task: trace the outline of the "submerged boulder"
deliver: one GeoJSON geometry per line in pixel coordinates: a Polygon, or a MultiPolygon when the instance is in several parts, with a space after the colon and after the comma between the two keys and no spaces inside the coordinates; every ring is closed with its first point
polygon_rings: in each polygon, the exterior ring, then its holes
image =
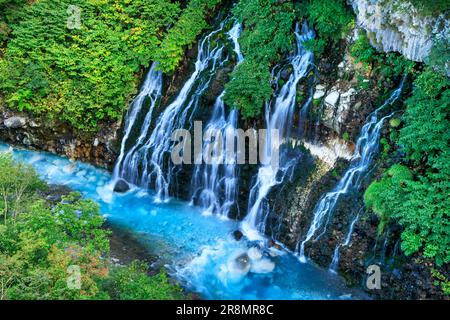
{"type": "Polygon", "coordinates": [[[244,253],[235,258],[234,263],[234,265],[236,268],[244,273],[247,273],[250,269],[251,265],[250,264],[250,259],[247,253],[244,253]]]}
{"type": "Polygon", "coordinates": [[[121,179],[116,182],[116,183],[113,190],[117,193],[124,193],[130,190],[130,186],[129,185],[125,180],[121,179]]]}

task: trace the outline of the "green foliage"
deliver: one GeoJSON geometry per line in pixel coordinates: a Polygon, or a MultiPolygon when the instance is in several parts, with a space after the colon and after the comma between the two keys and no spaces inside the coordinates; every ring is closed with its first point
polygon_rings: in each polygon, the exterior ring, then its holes
{"type": "Polygon", "coordinates": [[[325,39],[319,38],[314,38],[304,42],[304,47],[308,50],[313,52],[315,56],[319,56],[323,54],[325,50],[327,45],[327,41],[325,39]]]}
{"type": "Polygon", "coordinates": [[[160,68],[165,72],[170,73],[174,72],[179,63],[184,56],[184,52],[187,46],[192,44],[197,38],[201,31],[208,27],[208,23],[206,22],[206,18],[220,2],[220,0],[191,0],[181,16],[176,23],[174,27],[169,30],[160,47],[155,56],[155,60],[160,62],[160,68]]]}
{"type": "Polygon", "coordinates": [[[21,163],[17,164],[14,161],[11,154],[7,153],[0,153],[0,209],[5,223],[9,215],[10,216],[16,216],[22,212],[25,204],[33,200],[33,196],[37,190],[44,188],[44,184],[39,180],[38,176],[31,167],[21,163]]]}
{"type": "Polygon", "coordinates": [[[399,127],[401,123],[401,120],[398,118],[393,118],[389,120],[389,123],[390,127],[395,128],[399,127]]]}
{"type": "Polygon", "coordinates": [[[236,68],[232,75],[232,79],[226,86],[226,92],[224,99],[227,104],[239,108],[244,118],[256,117],[261,113],[264,104],[271,96],[273,92],[270,83],[271,76],[270,67],[292,48],[292,28],[295,17],[293,3],[289,2],[273,0],[241,0],[233,10],[235,16],[245,27],[240,39],[241,48],[245,58],[244,62],[236,68]]]}
{"type": "Polygon", "coordinates": [[[426,59],[426,63],[431,66],[436,70],[441,73],[445,75],[450,75],[450,67],[449,63],[450,59],[450,39],[448,38],[436,40],[431,50],[429,55],[426,59]]]}
{"type": "Polygon", "coordinates": [[[418,9],[421,14],[425,15],[429,15],[438,14],[450,9],[450,2],[447,0],[431,0],[433,1],[427,0],[407,0],[411,3],[418,9]]]}
{"type": "Polygon", "coordinates": [[[9,107],[61,120],[80,130],[95,130],[100,122],[120,119],[130,97],[134,94],[138,81],[134,75],[148,64],[156,54],[165,28],[172,23],[179,12],[178,4],[162,0],[127,0],[77,1],[76,5],[81,9],[81,28],[70,29],[67,25],[69,16],[67,9],[74,2],[69,0],[54,1],[42,0],[23,7],[16,22],[9,25],[12,30],[4,58],[0,63],[0,89],[5,95],[9,107]]]}
{"type": "Polygon", "coordinates": [[[40,198],[38,191],[44,187],[33,169],[23,164],[14,162],[10,154],[0,153],[0,205],[6,218],[0,221],[0,300],[9,299],[40,299],[131,299],[178,299],[183,297],[181,289],[171,284],[163,273],[150,277],[146,274],[147,267],[136,262],[127,267],[114,268],[109,273],[109,231],[103,228],[104,219],[99,213],[99,206],[90,200],[82,200],[79,194],[72,194],[63,198],[61,202],[52,207],[40,198]],[[69,271],[72,266],[78,267],[81,275],[81,289],[68,287],[69,271]]]}
{"type": "Polygon", "coordinates": [[[245,60],[239,65],[238,65],[233,73],[233,80],[227,84],[224,99],[229,105],[233,105],[239,108],[243,117],[246,118],[252,118],[260,115],[263,109],[262,107],[272,94],[273,90],[270,84],[271,76],[267,69],[256,63],[251,60],[245,60]]]}
{"type": "Polygon", "coordinates": [[[412,72],[415,65],[415,62],[408,60],[401,55],[393,53],[380,53],[371,45],[365,31],[361,31],[355,41],[350,48],[350,54],[354,57],[356,62],[361,62],[367,71],[374,70],[372,71],[378,73],[386,78],[390,78],[412,72]]]}
{"type": "Polygon", "coordinates": [[[350,47],[350,54],[355,58],[355,62],[362,64],[362,71],[357,71],[357,76],[360,88],[365,89],[369,89],[370,83],[368,82],[365,83],[361,81],[369,74],[376,74],[378,77],[377,85],[380,92],[385,93],[389,90],[389,85],[386,87],[386,82],[393,85],[396,79],[397,78],[405,74],[414,73],[415,69],[416,63],[403,57],[402,55],[395,53],[385,53],[379,52],[371,45],[368,37],[365,31],[360,31],[358,37],[350,47]]]}
{"type": "Polygon", "coordinates": [[[369,41],[365,32],[361,32],[355,42],[351,45],[350,50],[350,54],[354,57],[356,62],[360,62],[367,66],[373,62],[376,55],[376,50],[372,46],[369,41]]]}
{"type": "Polygon", "coordinates": [[[308,19],[314,25],[319,37],[328,42],[331,41],[335,42],[343,38],[351,29],[354,23],[351,11],[347,8],[344,0],[310,0],[306,7],[306,11],[308,19]]]}
{"type": "Polygon", "coordinates": [[[421,251],[426,258],[434,258],[438,266],[450,262],[450,200],[448,196],[450,192],[450,147],[448,142],[450,141],[449,121],[450,99],[449,82],[447,78],[428,68],[414,81],[415,86],[413,94],[406,102],[407,109],[403,118],[404,125],[400,132],[398,140],[399,147],[407,154],[404,160],[410,169],[404,166],[396,165],[389,169],[381,180],[370,185],[365,194],[365,203],[383,217],[396,219],[404,228],[402,235],[402,250],[408,255],[421,251]]]}
{"type": "Polygon", "coordinates": [[[349,141],[350,139],[350,134],[348,132],[344,132],[342,136],[342,139],[345,141],[349,141]]]}
{"type": "Polygon", "coordinates": [[[431,268],[431,273],[433,277],[434,279],[435,277],[434,285],[439,286],[440,286],[442,290],[445,295],[450,296],[450,280],[448,277],[437,270],[433,268],[432,270],[431,268]]]}
{"type": "Polygon", "coordinates": [[[182,289],[169,283],[169,280],[166,274],[162,272],[151,277],[147,275],[148,267],[145,263],[134,261],[129,266],[121,267],[117,267],[113,268],[108,277],[102,285],[112,299],[117,300],[175,300],[182,299],[183,296],[182,289]]]}

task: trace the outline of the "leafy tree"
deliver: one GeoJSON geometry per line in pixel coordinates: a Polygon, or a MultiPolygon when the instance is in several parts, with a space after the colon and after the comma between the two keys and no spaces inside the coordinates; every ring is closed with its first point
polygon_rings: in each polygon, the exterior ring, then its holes
{"type": "Polygon", "coordinates": [[[10,153],[0,153],[0,208],[5,222],[9,216],[17,216],[23,209],[24,204],[27,202],[32,201],[33,196],[36,191],[43,188],[44,184],[39,180],[38,176],[32,168],[22,163],[15,163],[10,153]]]}
{"type": "Polygon", "coordinates": [[[134,261],[129,266],[113,268],[108,278],[104,281],[103,285],[104,289],[113,300],[133,300],[137,299],[144,300],[172,300],[181,299],[183,296],[181,288],[173,285],[169,283],[169,280],[165,273],[161,272],[155,275],[150,277],[147,275],[148,267],[145,263],[134,261]]]}
{"type": "Polygon", "coordinates": [[[434,258],[438,267],[450,261],[450,214],[448,210],[450,206],[450,179],[450,133],[448,129],[450,125],[450,95],[448,78],[428,68],[414,81],[415,86],[413,94],[406,102],[407,109],[403,118],[405,125],[400,131],[398,142],[400,148],[405,154],[404,162],[409,168],[400,165],[396,165],[389,169],[381,180],[372,183],[365,193],[365,203],[382,216],[383,220],[394,218],[405,228],[402,234],[402,249],[408,255],[421,251],[425,257],[434,258]]]}
{"type": "Polygon", "coordinates": [[[232,80],[227,84],[224,99],[226,103],[239,109],[244,118],[250,118],[258,116],[261,112],[265,103],[271,97],[273,90],[270,84],[271,77],[270,70],[272,64],[280,60],[282,56],[291,50],[293,36],[292,29],[295,17],[293,3],[287,1],[267,0],[241,0],[233,10],[233,14],[245,27],[240,39],[241,46],[245,60],[235,70],[232,75],[232,80]]]}
{"type": "Polygon", "coordinates": [[[43,300],[82,299],[178,299],[183,297],[182,291],[178,286],[171,284],[164,272],[154,276],[147,276],[147,266],[136,261],[129,266],[111,267],[109,263],[109,232],[103,227],[104,219],[99,213],[99,206],[90,200],[82,200],[79,194],[71,194],[52,207],[42,199],[38,192],[43,186],[33,168],[14,162],[10,154],[0,153],[0,206],[9,217],[0,221],[0,300],[9,299],[43,300]],[[67,285],[68,271],[70,266],[77,266],[80,271],[80,289],[71,288],[67,285]]]}
{"type": "Polygon", "coordinates": [[[115,121],[121,118],[128,101],[135,92],[138,82],[135,75],[154,58],[167,26],[174,22],[179,12],[179,5],[165,0],[116,0],[94,1],[83,0],[76,2],[81,12],[81,28],[67,28],[68,17],[67,8],[74,3],[69,0],[54,1],[44,0],[24,6],[17,14],[19,18],[7,26],[12,30],[4,57],[0,62],[0,89],[4,94],[9,107],[54,119],[58,119],[69,124],[80,131],[95,131],[99,122],[115,121]]]}
{"type": "Polygon", "coordinates": [[[155,55],[155,60],[160,62],[160,68],[165,72],[170,73],[174,72],[179,63],[183,58],[186,47],[194,43],[201,31],[208,27],[206,19],[210,13],[220,2],[220,0],[191,0],[182,14],[175,24],[173,28],[170,29],[161,44],[160,48],[155,55]]]}
{"type": "Polygon", "coordinates": [[[320,38],[330,41],[334,41],[335,42],[344,37],[351,29],[353,22],[352,14],[347,8],[344,0],[310,0],[306,6],[306,10],[308,19],[314,26],[320,38]]]}

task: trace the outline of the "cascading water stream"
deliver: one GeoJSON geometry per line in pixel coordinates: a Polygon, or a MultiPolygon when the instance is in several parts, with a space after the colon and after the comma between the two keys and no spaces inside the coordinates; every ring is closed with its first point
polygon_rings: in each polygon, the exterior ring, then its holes
{"type": "Polygon", "coordinates": [[[279,152],[282,143],[282,139],[287,138],[293,117],[296,103],[297,85],[301,79],[305,77],[309,71],[313,63],[313,56],[312,52],[305,50],[302,43],[314,37],[314,32],[304,23],[300,34],[298,24],[295,32],[297,44],[294,56],[289,61],[293,68],[293,72],[286,83],[282,86],[278,95],[273,104],[273,113],[267,103],[266,107],[266,119],[267,133],[264,149],[264,157],[265,163],[259,168],[255,184],[253,186],[250,193],[248,213],[241,226],[243,232],[250,240],[263,240],[260,232],[264,232],[267,209],[266,198],[272,188],[273,187],[283,182],[288,172],[296,163],[296,159],[289,159],[281,161],[272,161],[279,152]],[[274,134],[278,131],[279,135],[274,134]]]}
{"type": "Polygon", "coordinates": [[[365,174],[371,163],[377,151],[379,142],[380,132],[384,122],[390,115],[378,120],[378,114],[380,110],[393,103],[400,97],[403,88],[404,78],[400,85],[383,104],[382,106],[377,109],[369,116],[368,120],[361,130],[361,134],[357,141],[355,152],[351,160],[351,165],[335,188],[330,192],[323,196],[315,208],[312,222],[304,240],[297,246],[299,251],[300,261],[306,262],[305,251],[305,244],[311,240],[318,231],[322,230],[320,234],[314,239],[316,240],[322,236],[325,232],[333,211],[340,197],[346,194],[351,190],[358,190],[360,187],[365,174]]]}
{"type": "Polygon", "coordinates": [[[351,237],[353,233],[354,227],[356,223],[359,219],[362,209],[363,210],[363,206],[356,215],[355,217],[350,224],[349,230],[343,243],[341,244],[336,245],[333,255],[332,261],[329,268],[329,272],[336,273],[337,268],[339,260],[339,251],[341,247],[345,247],[349,246],[351,241],[351,237]]]}
{"type": "Polygon", "coordinates": [[[125,177],[125,173],[133,174],[137,172],[136,163],[131,163],[130,159],[136,150],[141,144],[147,135],[152,118],[153,111],[161,95],[162,89],[162,72],[156,68],[158,63],[154,62],[149,71],[138,95],[133,101],[129,109],[125,118],[124,135],[121,143],[120,154],[116,163],[113,174],[113,179],[122,178],[127,178],[133,181],[129,177],[125,177]],[[127,143],[133,128],[147,98],[150,100],[150,106],[141,129],[139,137],[137,141],[129,151],[126,151],[127,143]]]}
{"type": "MultiPolygon", "coordinates": [[[[174,144],[171,138],[174,130],[186,128],[189,112],[193,113],[197,108],[199,99],[208,86],[210,80],[216,69],[224,63],[223,56],[223,46],[216,45],[212,46],[214,36],[218,34],[224,27],[223,22],[219,29],[211,32],[199,43],[195,69],[191,76],[185,83],[175,100],[163,110],[154,125],[154,129],[150,132],[150,124],[153,110],[156,104],[157,97],[152,103],[141,130],[141,134],[134,145],[126,155],[121,157],[117,165],[119,174],[130,182],[143,187],[152,187],[156,190],[155,201],[159,202],[167,200],[169,196],[169,189],[172,172],[172,166],[168,156],[174,144]]],[[[134,117],[127,120],[131,125],[136,119],[134,117]]],[[[122,143],[124,149],[127,138],[122,143]]],[[[158,94],[162,93],[159,88],[158,94]]]]}
{"type": "MultiPolygon", "coordinates": [[[[223,217],[227,217],[230,209],[235,203],[237,191],[236,156],[235,150],[227,150],[226,136],[233,137],[237,125],[238,117],[237,109],[231,109],[227,119],[225,115],[225,105],[223,99],[224,91],[216,100],[211,117],[205,129],[205,132],[213,132],[215,140],[209,139],[205,139],[203,146],[203,150],[212,150],[211,164],[198,164],[195,168],[192,180],[192,187],[193,191],[191,204],[195,203],[200,205],[204,210],[204,214],[217,214],[223,217]]],[[[237,64],[241,63],[243,59],[238,40],[241,30],[241,24],[236,22],[227,34],[229,38],[233,43],[237,59],[237,64]]],[[[203,157],[200,153],[199,157],[203,157]]]]}

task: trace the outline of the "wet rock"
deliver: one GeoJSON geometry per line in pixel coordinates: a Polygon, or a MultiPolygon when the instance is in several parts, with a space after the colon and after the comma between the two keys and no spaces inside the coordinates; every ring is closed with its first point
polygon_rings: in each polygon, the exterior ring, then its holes
{"type": "Polygon", "coordinates": [[[121,179],[117,181],[114,187],[114,192],[119,193],[124,193],[130,190],[130,186],[129,185],[125,180],[121,179]]]}
{"type": "Polygon", "coordinates": [[[274,248],[278,250],[281,250],[282,248],[281,246],[271,239],[270,239],[268,244],[269,248],[274,248]]]}
{"type": "Polygon", "coordinates": [[[236,230],[232,233],[233,235],[233,236],[236,241],[240,241],[242,239],[243,235],[243,234],[240,230],[236,230]]]}
{"type": "Polygon", "coordinates": [[[320,99],[325,95],[326,91],[326,89],[324,85],[319,84],[319,85],[316,86],[315,91],[313,97],[314,100],[320,99]]]}
{"type": "Polygon", "coordinates": [[[371,44],[378,49],[387,52],[396,51],[402,53],[406,58],[416,61],[423,61],[428,55],[435,40],[448,37],[450,26],[448,22],[448,18],[445,13],[424,15],[411,4],[407,1],[383,1],[361,0],[349,0],[356,14],[357,21],[357,25],[365,29],[368,33],[371,44]]]}
{"type": "Polygon", "coordinates": [[[234,260],[234,264],[240,271],[247,272],[250,270],[250,259],[247,253],[244,253],[240,255],[234,260]]]}
{"type": "Polygon", "coordinates": [[[280,79],[281,79],[286,82],[289,78],[292,72],[291,68],[284,68],[280,73],[280,79]]]}
{"type": "Polygon", "coordinates": [[[16,129],[21,128],[25,126],[27,122],[27,119],[23,117],[17,116],[13,116],[15,117],[8,118],[4,120],[4,124],[7,128],[12,129],[16,129]]]}
{"type": "Polygon", "coordinates": [[[338,91],[331,91],[325,98],[325,103],[330,106],[332,107],[336,107],[337,103],[339,99],[340,95],[338,91]]]}

